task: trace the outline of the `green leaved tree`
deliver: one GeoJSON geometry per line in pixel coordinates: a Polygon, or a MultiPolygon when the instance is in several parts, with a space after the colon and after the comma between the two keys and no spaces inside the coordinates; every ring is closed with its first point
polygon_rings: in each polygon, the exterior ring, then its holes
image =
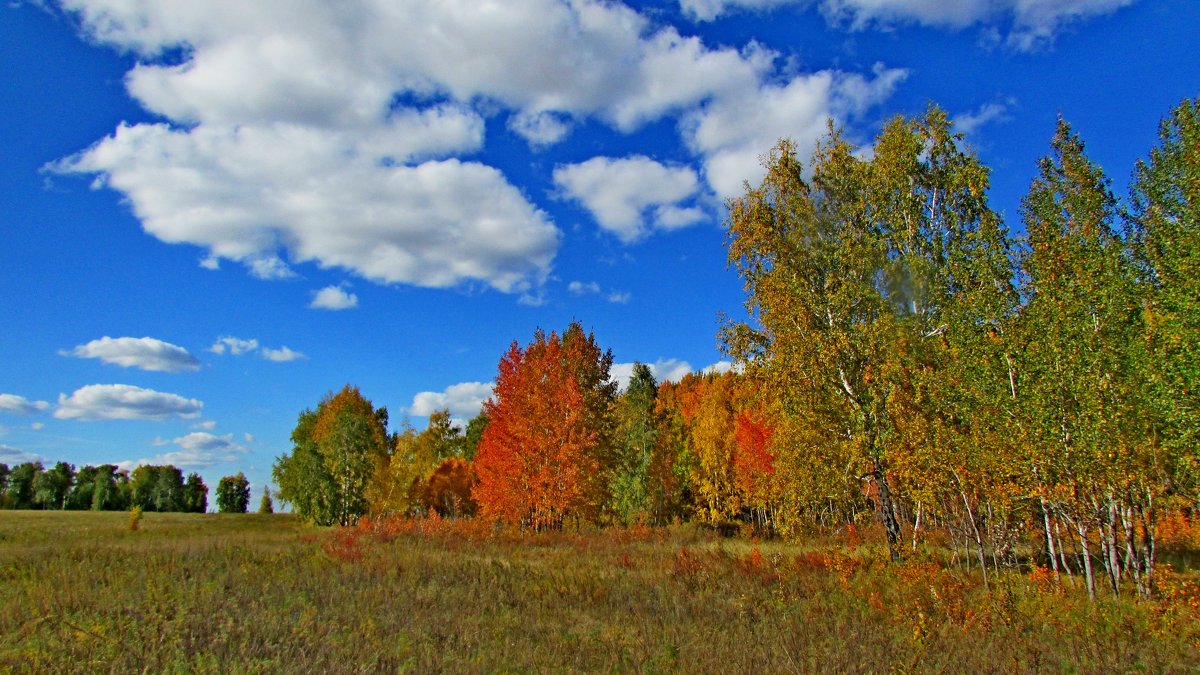
{"type": "Polygon", "coordinates": [[[219,480],[216,490],[216,495],[218,508],[221,513],[247,513],[250,497],[250,489],[249,482],[243,473],[239,471],[236,475],[223,477],[219,480]]]}

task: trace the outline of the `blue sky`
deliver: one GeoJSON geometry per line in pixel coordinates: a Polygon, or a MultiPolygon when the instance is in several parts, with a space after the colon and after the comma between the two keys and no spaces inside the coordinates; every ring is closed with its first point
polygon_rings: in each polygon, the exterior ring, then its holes
{"type": "Polygon", "coordinates": [[[721,203],[760,176],[757,158],[783,135],[809,149],[830,116],[865,145],[888,117],[942,105],[994,173],[992,201],[1016,230],[1018,205],[1061,114],[1074,125],[1122,195],[1134,162],[1153,146],[1158,120],[1183,98],[1200,95],[1200,3],[1187,0],[665,0],[643,3],[541,0],[488,3],[459,0],[259,0],[50,0],[7,3],[0,11],[0,316],[0,462],[173,463],[215,485],[219,477],[244,470],[258,492],[302,410],[348,382],[391,412],[393,430],[406,418],[421,429],[430,410],[447,405],[460,419],[476,412],[507,344],[578,320],[612,351],[622,373],[635,361],[652,363],[661,379],[719,366],[718,313],[741,314],[741,283],[725,264],[721,203]]]}

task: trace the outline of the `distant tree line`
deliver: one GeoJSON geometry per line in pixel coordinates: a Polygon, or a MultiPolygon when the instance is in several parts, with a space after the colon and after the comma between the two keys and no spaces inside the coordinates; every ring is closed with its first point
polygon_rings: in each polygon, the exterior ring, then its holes
{"type": "MultiPolygon", "coordinates": [[[[49,470],[39,461],[21,463],[13,467],[0,463],[0,509],[123,511],[138,507],[147,512],[169,512],[202,513],[207,511],[209,489],[198,473],[189,473],[185,478],[183,472],[173,465],[141,465],[129,472],[111,464],[81,467],[78,471],[70,463],[58,462],[49,470]]],[[[240,471],[237,475],[222,477],[217,486],[217,509],[223,513],[246,513],[250,499],[250,487],[247,478],[240,471]]],[[[260,512],[271,513],[270,492],[265,492],[260,512]]]]}
{"type": "Polygon", "coordinates": [[[1200,101],[1183,101],[1161,124],[1159,143],[1135,168],[1129,200],[1119,200],[1077,133],[1061,119],[1019,211],[1025,235],[1015,238],[988,202],[990,173],[936,106],[920,117],[893,119],[865,153],[832,127],[805,167],[788,140],[767,154],[765,179],[728,204],[729,261],[746,283],[748,319],[726,322],[720,337],[734,369],[660,384],[640,363],[623,393],[609,375],[613,357],[577,324],[510,347],[500,360],[493,399],[462,430],[444,410],[431,416],[427,430],[387,433],[388,414],[349,386],[302,413],[292,436],[294,448],[274,464],[278,495],[313,522],[351,524],[364,515],[477,516],[532,529],[557,528],[570,521],[609,523],[696,521],[790,535],[877,519],[893,558],[900,558],[934,529],[946,534],[957,558],[987,570],[1033,563],[1097,590],[1150,592],[1154,585],[1157,528],[1165,514],[1200,511],[1200,101]]]}
{"type": "Polygon", "coordinates": [[[51,469],[45,469],[40,461],[22,463],[11,468],[0,463],[0,508],[13,509],[122,511],[138,506],[144,511],[171,512],[206,512],[208,489],[198,473],[189,473],[186,478],[179,469],[171,465],[160,466],[142,465],[129,472],[111,464],[81,467],[77,472],[72,464],[58,461],[51,469]]]}

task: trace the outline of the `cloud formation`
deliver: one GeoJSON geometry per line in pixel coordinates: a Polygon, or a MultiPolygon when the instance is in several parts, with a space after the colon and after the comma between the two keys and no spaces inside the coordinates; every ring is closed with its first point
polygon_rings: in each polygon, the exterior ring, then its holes
{"type": "Polygon", "coordinates": [[[701,21],[711,21],[734,9],[757,11],[792,5],[804,10],[815,5],[830,24],[848,26],[852,31],[876,28],[887,30],[899,24],[912,23],[952,29],[960,29],[980,25],[996,30],[1007,30],[1006,45],[1020,51],[1029,51],[1052,43],[1058,32],[1071,23],[1108,14],[1133,3],[1137,0],[812,0],[679,0],[680,7],[688,15],[701,21]]]}
{"type": "Polygon", "coordinates": [[[359,299],[356,295],[345,290],[340,286],[331,285],[323,288],[316,292],[309,307],[317,309],[342,310],[357,307],[359,299]]]}
{"type": "Polygon", "coordinates": [[[143,370],[174,373],[199,370],[201,362],[184,348],[150,337],[135,338],[131,337],[112,338],[105,336],[60,353],[64,355],[82,358],[96,358],[107,364],[138,368],[143,370]]]}
{"type": "Polygon", "coordinates": [[[299,360],[306,358],[304,354],[291,349],[283,345],[280,349],[263,348],[260,353],[264,359],[274,362],[289,362],[299,360]]]}
{"type": "Polygon", "coordinates": [[[204,432],[195,432],[169,440],[156,438],[153,444],[157,446],[176,445],[180,449],[133,461],[120,462],[118,466],[125,469],[131,469],[140,465],[173,465],[181,469],[204,469],[221,462],[231,462],[239,460],[249,449],[233,441],[233,434],[217,435],[204,432]]]}
{"type": "Polygon", "coordinates": [[[1010,107],[1016,103],[1012,99],[1002,102],[993,102],[985,104],[975,110],[955,116],[952,121],[956,131],[968,136],[972,136],[986,125],[1009,120],[1008,113],[1010,107]]]}
{"type": "Polygon", "coordinates": [[[554,181],[566,195],[582,204],[592,215],[600,226],[627,244],[642,240],[654,230],[672,230],[694,224],[706,217],[703,210],[687,203],[699,194],[700,183],[696,174],[690,167],[668,166],[641,155],[624,158],[596,157],[581,163],[559,166],[553,172],[554,181]]]}
{"type": "MultiPolygon", "coordinates": [[[[646,363],[655,379],[660,383],[666,381],[677,382],[692,371],[691,365],[686,361],[673,358],[659,359],[653,363],[646,363]]],[[[619,390],[624,391],[627,387],[631,378],[636,361],[628,363],[613,363],[610,369],[610,375],[617,381],[619,390]]]]}
{"type": "Polygon", "coordinates": [[[57,408],[54,413],[55,418],[90,421],[101,420],[141,420],[164,421],[173,417],[192,419],[200,415],[204,404],[199,400],[125,384],[96,384],[82,387],[70,395],[60,394],[57,408]]]}
{"type": "Polygon", "coordinates": [[[28,415],[38,414],[47,410],[51,407],[50,403],[43,401],[32,401],[18,395],[4,393],[0,393],[0,412],[28,415]]]}
{"type": "Polygon", "coordinates": [[[488,382],[466,382],[452,385],[440,392],[427,391],[416,394],[408,412],[415,416],[427,416],[439,410],[447,409],[455,419],[469,419],[475,417],[481,410],[484,402],[493,396],[494,383],[488,382]]]}
{"type": "MultiPolygon", "coordinates": [[[[636,241],[654,231],[684,227],[705,217],[695,204],[703,181],[723,199],[762,175],[756,158],[782,135],[806,145],[821,134],[827,117],[852,118],[891,93],[904,71],[795,73],[782,56],[752,41],[740,48],[710,45],[623,4],[596,0],[527,0],[518,3],[464,4],[458,0],[411,0],[397,4],[355,0],[329,5],[298,0],[195,3],[178,0],[61,0],[90,39],[136,55],[138,63],[125,75],[126,88],[135,101],[167,122],[122,125],[92,147],[49,166],[52,171],[97,175],[97,182],[123,194],[147,232],[165,242],[202,246],[204,266],[217,269],[221,259],[240,261],[258,278],[288,278],[301,263],[340,268],[375,282],[437,287],[481,284],[535,303],[551,269],[562,235],[546,213],[497,169],[474,159],[490,132],[485,117],[505,119],[507,130],[538,148],[562,141],[581,122],[596,121],[624,134],[665,118],[672,119],[699,167],[667,166],[644,157],[592,159],[562,168],[560,185],[624,243],[636,241]]],[[[725,4],[708,0],[715,14],[725,4]]]]}
{"type": "Polygon", "coordinates": [[[215,342],[209,349],[210,352],[220,355],[228,354],[236,356],[255,351],[259,346],[257,339],[244,339],[231,336],[223,336],[218,338],[215,342]]]}

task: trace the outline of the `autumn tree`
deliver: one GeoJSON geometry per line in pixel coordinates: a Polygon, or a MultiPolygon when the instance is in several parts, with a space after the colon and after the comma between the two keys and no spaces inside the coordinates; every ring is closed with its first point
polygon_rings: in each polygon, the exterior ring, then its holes
{"type": "Polygon", "coordinates": [[[1144,436],[1140,430],[1145,419],[1137,410],[1141,377],[1137,371],[1140,328],[1140,305],[1135,286],[1136,276],[1118,227],[1118,206],[1101,169],[1087,157],[1080,139],[1061,118],[1051,143],[1051,153],[1039,163],[1039,171],[1021,205],[1028,236],[1029,252],[1024,263],[1027,303],[1023,311],[1025,379],[1030,395],[1024,404],[1038,452],[1032,459],[1042,497],[1051,513],[1067,521],[1076,534],[1089,593],[1094,593],[1092,533],[1099,534],[1101,557],[1114,593],[1118,591],[1122,568],[1117,541],[1128,480],[1135,475],[1144,436]]]}
{"type": "MultiPolygon", "coordinates": [[[[1132,212],[1137,257],[1143,272],[1142,296],[1146,299],[1146,336],[1151,354],[1145,373],[1151,380],[1151,400],[1159,426],[1164,453],[1159,463],[1166,468],[1172,486],[1181,493],[1191,493],[1190,501],[1200,509],[1200,457],[1194,449],[1200,444],[1200,354],[1195,347],[1200,330],[1200,98],[1182,101],[1159,126],[1159,142],[1146,159],[1137,162],[1132,189],[1132,212]]],[[[1150,527],[1152,516],[1144,527],[1150,527]]]]}
{"type": "Polygon", "coordinates": [[[272,514],[274,510],[273,502],[271,496],[271,492],[269,487],[264,487],[263,493],[260,502],[258,509],[258,514],[272,514]]]}
{"type": "Polygon", "coordinates": [[[532,343],[523,348],[514,342],[500,361],[494,398],[484,404],[490,421],[482,437],[474,464],[479,481],[473,493],[483,516],[534,529],[561,527],[567,517],[598,519],[607,500],[612,448],[606,446],[616,384],[610,380],[611,353],[601,352],[591,335],[586,335],[578,324],[572,324],[562,336],[537,332],[532,343]]]}
{"type": "Polygon", "coordinates": [[[452,458],[460,458],[467,452],[466,441],[462,431],[453,421],[448,410],[444,409],[430,413],[427,428],[419,433],[407,427],[393,438],[391,456],[385,464],[381,464],[366,488],[371,513],[375,515],[424,515],[428,511],[423,495],[427,481],[443,461],[452,458]]]}
{"type": "MultiPolygon", "coordinates": [[[[762,184],[729,203],[729,259],[745,280],[751,322],[728,324],[722,333],[726,349],[777,395],[787,416],[799,415],[850,461],[845,467],[866,479],[893,553],[898,555],[902,524],[909,519],[903,492],[909,483],[896,460],[907,448],[894,404],[900,391],[916,396],[951,364],[953,340],[965,343],[993,328],[1004,316],[1003,286],[1011,276],[1000,219],[987,205],[988,171],[963,147],[944,112],[934,108],[918,119],[893,118],[876,140],[872,157],[866,160],[834,129],[813,154],[811,182],[806,180],[793,143],[783,140],[766,159],[768,173],[762,184]]],[[[957,444],[949,437],[938,452],[952,454],[957,444]]]]}
{"type": "Polygon", "coordinates": [[[478,509],[472,494],[476,481],[472,465],[467,460],[457,457],[448,457],[438,464],[423,485],[421,493],[421,501],[425,511],[437,513],[439,516],[452,518],[473,516],[478,509]]]}
{"type": "Polygon", "coordinates": [[[293,453],[281,456],[275,463],[272,476],[279,487],[278,496],[293,505],[299,515],[318,524],[353,524],[368,509],[367,484],[380,468],[388,463],[391,453],[389,438],[386,431],[388,416],[386,408],[375,409],[356,387],[348,385],[336,394],[326,394],[315,411],[302,411],[292,435],[293,453]]]}
{"type": "Polygon", "coordinates": [[[247,513],[250,496],[249,480],[240,472],[235,475],[222,477],[218,482],[216,494],[218,508],[221,513],[247,513]]]}

